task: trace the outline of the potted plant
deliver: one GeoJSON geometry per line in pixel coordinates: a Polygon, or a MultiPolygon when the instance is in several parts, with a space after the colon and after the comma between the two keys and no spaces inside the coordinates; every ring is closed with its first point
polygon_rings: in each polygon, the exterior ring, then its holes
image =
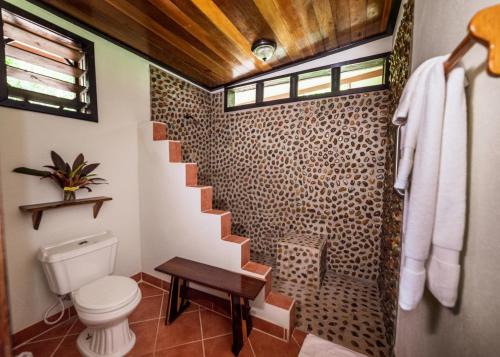
{"type": "Polygon", "coordinates": [[[63,200],[72,200],[76,198],[76,190],[85,189],[92,193],[92,189],[88,186],[107,183],[105,179],[97,177],[92,173],[99,165],[99,163],[88,164],[85,160],[83,154],[78,155],[71,166],[60,157],[55,151],[51,151],[51,158],[54,165],[47,165],[43,166],[51,171],[31,169],[24,167],[19,167],[13,170],[13,171],[18,173],[41,177],[43,179],[48,178],[55,182],[63,191],[63,200]]]}

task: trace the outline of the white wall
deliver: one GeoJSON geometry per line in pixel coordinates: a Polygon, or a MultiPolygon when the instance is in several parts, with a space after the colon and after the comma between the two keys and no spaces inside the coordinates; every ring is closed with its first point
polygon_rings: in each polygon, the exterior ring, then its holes
{"type": "MultiPolygon", "coordinates": [[[[499,188],[500,164],[500,148],[499,144],[500,130],[500,78],[491,77],[485,72],[486,50],[482,45],[477,45],[463,58],[470,84],[467,90],[469,113],[469,182],[468,223],[465,247],[462,257],[463,265],[463,278],[458,306],[452,310],[440,306],[428,294],[415,311],[409,312],[400,311],[397,329],[396,356],[401,357],[443,357],[452,356],[469,357],[477,356],[486,357],[499,355],[500,347],[499,331],[500,321],[500,231],[500,192],[499,188]]],[[[430,57],[451,52],[466,34],[466,27],[474,13],[479,9],[499,3],[498,1],[486,0],[467,1],[461,0],[416,0],[413,48],[413,67],[417,66],[430,57]]]]}
{"type": "Polygon", "coordinates": [[[35,255],[40,246],[78,236],[110,229],[117,235],[120,242],[115,273],[129,275],[141,271],[141,259],[138,178],[138,147],[137,132],[138,122],[149,120],[150,115],[149,92],[149,63],[141,58],[48,13],[24,1],[17,0],[12,3],[95,42],[99,123],[95,123],[20,110],[0,107],[0,177],[2,185],[7,264],[13,333],[42,319],[43,312],[55,300],[48,290],[44,276],[35,255]],[[107,195],[113,197],[113,201],[105,203],[97,219],[92,219],[92,205],[49,211],[45,213],[38,231],[33,230],[30,216],[23,214],[19,211],[18,205],[59,200],[62,196],[51,182],[41,181],[34,177],[11,173],[12,169],[18,166],[39,167],[50,162],[50,150],[55,150],[67,160],[73,160],[78,153],[83,152],[90,161],[102,163],[96,172],[101,176],[109,180],[109,185],[98,186],[92,194],[78,192],[78,197],[97,195],[107,195]]]}

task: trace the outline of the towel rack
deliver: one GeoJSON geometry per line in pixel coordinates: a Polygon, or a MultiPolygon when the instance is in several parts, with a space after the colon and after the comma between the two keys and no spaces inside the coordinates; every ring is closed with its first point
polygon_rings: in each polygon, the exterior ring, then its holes
{"type": "Polygon", "coordinates": [[[477,41],[488,47],[488,70],[490,74],[496,76],[500,75],[500,4],[480,10],[476,13],[471,20],[468,26],[468,33],[466,36],[454,50],[449,57],[444,63],[444,71],[447,76],[460,60],[470,49],[477,41]]]}
{"type": "MultiPolygon", "coordinates": [[[[453,51],[443,65],[446,77],[462,58],[472,47],[477,42],[481,43],[488,48],[488,72],[494,76],[500,76],[500,4],[479,10],[472,18],[468,26],[468,32],[465,37],[453,51]]],[[[395,147],[394,180],[397,176],[399,167],[400,145],[401,126],[398,126],[396,133],[395,147]]],[[[396,193],[403,198],[405,194],[404,191],[395,188],[396,193]]]]}

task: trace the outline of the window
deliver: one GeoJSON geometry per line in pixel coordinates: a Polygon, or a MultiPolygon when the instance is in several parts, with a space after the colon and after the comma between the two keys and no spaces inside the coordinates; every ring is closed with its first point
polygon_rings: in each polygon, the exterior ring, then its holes
{"type": "Polygon", "coordinates": [[[58,115],[97,122],[97,110],[93,43],[32,15],[9,4],[2,2],[0,29],[4,40],[0,50],[0,58],[4,63],[0,72],[0,105],[22,109],[58,115]]]}
{"type": "Polygon", "coordinates": [[[239,110],[267,105],[334,96],[384,89],[388,88],[388,53],[383,54],[328,66],[290,74],[288,75],[225,88],[225,111],[239,110]]]}
{"type": "Polygon", "coordinates": [[[340,90],[343,91],[356,88],[360,88],[380,85],[384,84],[385,77],[384,73],[385,69],[385,59],[373,59],[375,60],[366,61],[358,63],[346,65],[341,67],[340,82],[340,90]]]}
{"type": "Polygon", "coordinates": [[[234,88],[228,90],[227,97],[227,107],[243,106],[256,103],[256,84],[252,84],[250,85],[242,86],[234,88]]]}
{"type": "Polygon", "coordinates": [[[266,81],[264,82],[263,97],[263,101],[272,101],[281,99],[285,99],[290,97],[290,76],[287,77],[279,78],[272,80],[266,81]]]}
{"type": "Polygon", "coordinates": [[[303,73],[298,75],[298,96],[307,96],[333,92],[332,91],[332,69],[330,68],[309,72],[303,73]]]}

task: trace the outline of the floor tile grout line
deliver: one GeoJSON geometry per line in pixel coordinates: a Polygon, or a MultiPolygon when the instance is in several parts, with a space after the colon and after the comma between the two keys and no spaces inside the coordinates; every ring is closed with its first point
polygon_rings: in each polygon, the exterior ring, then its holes
{"type": "Polygon", "coordinates": [[[168,293],[168,291],[151,283],[144,280],[142,280],[138,282],[138,284],[143,283],[150,286],[158,289],[163,291],[164,292],[168,293]]]}
{"type": "MultiPolygon", "coordinates": [[[[203,340],[199,339],[200,340],[196,340],[179,344],[165,348],[159,351],[164,351],[165,351],[173,349],[179,347],[183,346],[200,342],[203,342],[203,340]]],[[[155,353],[158,352],[158,351],[155,351],[155,353]]]]}
{"type": "Polygon", "coordinates": [[[61,339],[61,340],[57,346],[56,347],[54,351],[52,352],[51,357],[53,357],[55,354],[57,352],[64,341],[75,324],[77,323],[78,319],[75,319],[71,325],[68,329],[65,334],[61,339]]]}
{"type": "Polygon", "coordinates": [[[218,338],[227,336],[232,335],[232,332],[230,332],[228,333],[222,334],[210,337],[204,338],[203,337],[203,341],[210,340],[218,338]]]}
{"type": "Polygon", "coordinates": [[[255,327],[253,327],[252,330],[254,330],[259,331],[259,332],[269,336],[273,338],[277,339],[283,342],[290,342],[283,338],[280,338],[267,332],[266,332],[255,327]]]}
{"type": "Polygon", "coordinates": [[[53,338],[44,339],[37,341],[34,340],[41,336],[65,323],[66,323],[72,318],[71,314],[68,318],[61,322],[60,322],[46,330],[38,334],[23,342],[18,345],[14,346],[13,350],[14,349],[16,349],[25,345],[28,344],[37,342],[50,340],[55,339],[60,337],[62,336],[58,336],[53,338]]]}
{"type": "Polygon", "coordinates": [[[140,320],[131,322],[129,322],[130,327],[131,326],[142,323],[147,322],[149,322],[159,319],[163,318],[161,317],[159,318],[157,317],[153,318],[147,319],[144,320],[140,320]]]}
{"type": "Polygon", "coordinates": [[[293,340],[297,345],[300,349],[301,347],[300,345],[293,335],[293,332],[291,335],[291,339],[293,339],[293,340]]]}
{"type": "Polygon", "coordinates": [[[156,328],[155,343],[154,341],[153,352],[153,356],[157,355],[156,354],[156,350],[158,337],[159,331],[159,325],[161,322],[161,318],[163,306],[163,304],[165,297],[163,293],[162,298],[162,300],[160,306],[159,316],[158,321],[156,328]]]}
{"type": "Polygon", "coordinates": [[[140,299],[142,300],[143,299],[147,299],[160,296],[161,296],[165,295],[163,293],[161,294],[156,295],[144,296],[140,299]]]}
{"type": "MultiPolygon", "coordinates": [[[[205,308],[206,310],[214,313],[220,316],[224,317],[228,319],[231,319],[231,317],[227,315],[225,315],[215,310],[207,308],[205,308]]],[[[201,312],[201,309],[200,310],[201,312]]]]}
{"type": "Polygon", "coordinates": [[[199,309],[198,311],[200,326],[200,330],[202,343],[202,353],[203,357],[205,357],[204,337],[203,334],[203,327],[201,315],[201,311],[199,309]]]}
{"type": "Polygon", "coordinates": [[[247,340],[249,344],[253,357],[256,357],[256,354],[253,348],[250,338],[247,339],[247,340]]]}

